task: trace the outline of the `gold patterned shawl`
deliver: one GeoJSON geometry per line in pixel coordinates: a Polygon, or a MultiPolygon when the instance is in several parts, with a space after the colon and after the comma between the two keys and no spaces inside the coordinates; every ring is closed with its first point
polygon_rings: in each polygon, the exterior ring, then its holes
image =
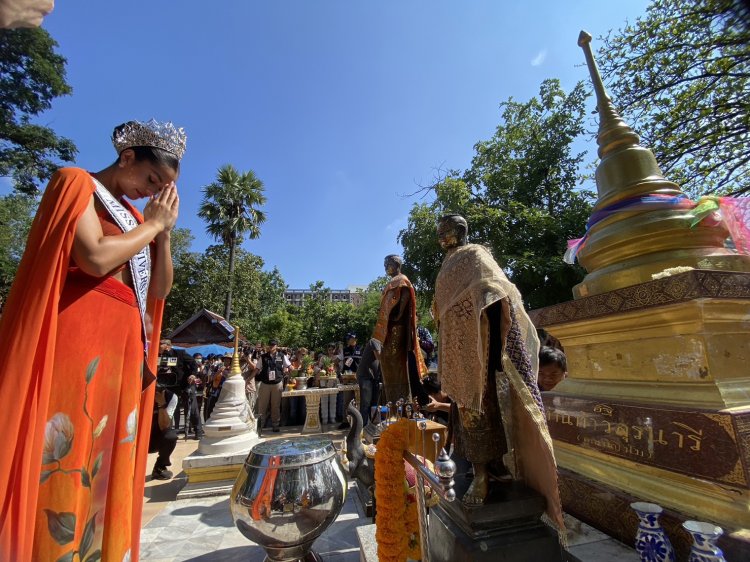
{"type": "Polygon", "coordinates": [[[486,310],[492,304],[507,297],[519,328],[521,340],[530,356],[533,381],[525,381],[503,348],[503,373],[498,373],[497,390],[505,429],[512,454],[506,463],[515,476],[547,498],[547,515],[559,530],[564,529],[552,442],[544,417],[527,384],[535,384],[538,373],[539,343],[535,329],[524,308],[520,292],[507,278],[486,247],[470,244],[450,250],[446,256],[437,277],[433,307],[439,331],[438,366],[442,389],[461,407],[481,412],[482,395],[486,388],[490,331],[486,310]]]}
{"type": "Polygon", "coordinates": [[[448,251],[437,277],[434,301],[435,317],[439,327],[440,337],[438,364],[441,373],[451,373],[446,377],[440,376],[443,389],[460,406],[480,412],[482,394],[485,388],[489,347],[489,325],[485,310],[492,304],[507,297],[514,310],[522,338],[531,357],[532,369],[536,376],[538,369],[538,354],[539,344],[535,329],[524,308],[520,293],[507,278],[486,247],[475,244],[468,244],[448,251]]]}

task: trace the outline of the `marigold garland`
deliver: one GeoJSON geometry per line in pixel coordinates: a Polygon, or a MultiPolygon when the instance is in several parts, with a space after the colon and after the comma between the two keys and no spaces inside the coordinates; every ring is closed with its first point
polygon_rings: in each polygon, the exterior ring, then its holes
{"type": "Polygon", "coordinates": [[[378,545],[378,559],[382,562],[403,562],[408,558],[415,560],[421,560],[421,549],[417,506],[416,502],[407,501],[408,487],[404,465],[403,453],[408,447],[409,422],[405,418],[387,427],[383,432],[378,443],[375,458],[375,492],[377,509],[376,514],[376,538],[378,545]]]}

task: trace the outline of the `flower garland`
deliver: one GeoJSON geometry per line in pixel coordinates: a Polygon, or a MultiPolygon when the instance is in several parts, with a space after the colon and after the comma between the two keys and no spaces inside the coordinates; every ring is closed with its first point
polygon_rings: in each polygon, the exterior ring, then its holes
{"type": "Polygon", "coordinates": [[[415,501],[408,501],[408,486],[402,453],[408,448],[409,422],[405,418],[387,427],[379,440],[375,457],[375,492],[377,509],[376,514],[376,538],[378,545],[378,559],[382,562],[403,562],[408,558],[415,560],[421,560],[421,549],[417,505],[415,501]]]}

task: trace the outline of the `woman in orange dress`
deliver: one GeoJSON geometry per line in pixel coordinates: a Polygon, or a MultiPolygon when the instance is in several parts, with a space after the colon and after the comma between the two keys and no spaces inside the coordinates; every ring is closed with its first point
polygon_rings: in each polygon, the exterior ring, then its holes
{"type": "Polygon", "coordinates": [[[39,206],[19,269],[0,321],[0,356],[21,356],[27,360],[22,367],[5,361],[0,367],[0,425],[9,439],[0,452],[0,560],[18,562],[77,561],[137,561],[146,459],[153,400],[153,371],[156,360],[163,302],[173,283],[169,233],[177,220],[179,201],[175,184],[186,140],[183,130],[153,121],[146,123],[130,122],[116,128],[112,138],[119,157],[115,163],[95,174],[76,168],[62,168],[52,177],[39,206]],[[125,200],[149,197],[142,215],[125,200]]]}

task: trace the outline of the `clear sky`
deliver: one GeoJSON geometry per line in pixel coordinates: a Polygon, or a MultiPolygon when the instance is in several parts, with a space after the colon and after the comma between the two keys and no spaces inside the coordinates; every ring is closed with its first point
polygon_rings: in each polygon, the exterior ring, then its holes
{"type": "Polygon", "coordinates": [[[453,1],[251,0],[145,0],[85,2],[60,1],[44,23],[66,58],[72,96],[59,99],[41,121],[74,140],[79,149],[78,166],[97,171],[112,162],[116,156],[109,140],[114,125],[132,119],[170,120],[187,129],[188,145],[178,186],[182,197],[178,226],[190,228],[195,237],[193,249],[200,252],[211,243],[197,214],[202,186],[212,182],[219,166],[229,162],[241,170],[253,169],[265,186],[267,219],[259,239],[242,245],[265,260],[267,269],[277,265],[290,288],[302,288],[319,279],[332,288],[368,283],[383,273],[383,256],[402,251],[396,239],[416,198],[406,196],[432,180],[436,168],[465,169],[470,163],[475,142],[490,137],[500,120],[499,103],[510,97],[523,101],[536,94],[543,79],[557,76],[566,90],[588,76],[576,37],[583,28],[597,37],[644,13],[647,1],[608,2],[600,0],[453,1]]]}

